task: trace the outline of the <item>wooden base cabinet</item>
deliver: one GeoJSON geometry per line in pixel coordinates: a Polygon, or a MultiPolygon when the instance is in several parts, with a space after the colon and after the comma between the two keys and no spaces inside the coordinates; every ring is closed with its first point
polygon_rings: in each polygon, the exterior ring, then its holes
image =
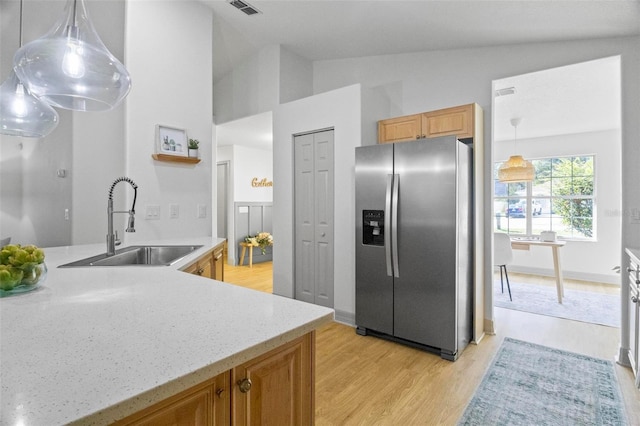
{"type": "Polygon", "coordinates": [[[301,426],[314,424],[314,337],[308,334],[249,362],[232,369],[232,385],[233,383],[232,406],[233,424],[239,426],[260,425],[301,426]]]}
{"type": "Polygon", "coordinates": [[[213,279],[220,281],[224,281],[224,248],[225,244],[222,244],[215,247],[212,254],[213,260],[213,279]]]}
{"type": "Polygon", "coordinates": [[[315,332],[313,331],[200,384],[158,403],[115,423],[119,426],[129,425],[142,426],[187,426],[254,425],[302,426],[314,424],[315,348],[315,332]]]}
{"type": "Polygon", "coordinates": [[[187,390],[115,423],[118,426],[192,426],[196,425],[201,426],[209,425],[214,426],[230,425],[230,409],[229,372],[226,372],[206,382],[187,390]]]}
{"type": "Polygon", "coordinates": [[[224,263],[223,259],[224,243],[221,243],[206,254],[197,259],[197,260],[184,268],[183,271],[189,273],[202,276],[216,280],[223,281],[224,275],[224,263]]]}

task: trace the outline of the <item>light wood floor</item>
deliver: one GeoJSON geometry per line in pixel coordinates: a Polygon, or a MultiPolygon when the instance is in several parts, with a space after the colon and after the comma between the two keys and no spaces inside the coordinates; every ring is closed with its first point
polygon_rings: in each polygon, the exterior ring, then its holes
{"type": "MultiPolygon", "coordinates": [[[[620,338],[619,329],[543,316],[511,310],[496,308],[497,335],[487,336],[477,345],[469,345],[456,362],[443,361],[439,356],[373,337],[358,336],[352,327],[335,322],[319,329],[317,333],[316,380],[316,422],[318,426],[333,425],[454,425],[463,412],[505,336],[607,359],[613,360],[617,352],[620,338]]],[[[272,263],[255,264],[253,268],[225,266],[225,281],[268,292],[272,291],[272,263]]],[[[640,392],[634,388],[630,369],[615,365],[624,398],[630,425],[640,425],[640,392]]],[[[597,288],[601,285],[585,284],[597,288]]],[[[607,291],[616,289],[602,288],[607,291]]]]}

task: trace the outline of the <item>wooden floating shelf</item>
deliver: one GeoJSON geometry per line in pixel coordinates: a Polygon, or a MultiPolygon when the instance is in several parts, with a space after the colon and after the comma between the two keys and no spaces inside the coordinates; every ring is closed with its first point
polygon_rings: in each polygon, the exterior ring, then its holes
{"type": "Polygon", "coordinates": [[[162,154],[152,154],[152,158],[157,161],[161,161],[179,163],[196,164],[202,161],[198,158],[192,157],[186,157],[170,155],[162,154]]]}

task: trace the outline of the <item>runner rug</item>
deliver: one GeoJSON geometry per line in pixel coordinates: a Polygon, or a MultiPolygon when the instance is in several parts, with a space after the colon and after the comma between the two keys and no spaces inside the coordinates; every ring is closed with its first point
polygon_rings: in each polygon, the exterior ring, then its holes
{"type": "Polygon", "coordinates": [[[503,294],[501,291],[499,278],[494,284],[494,306],[528,312],[532,313],[615,327],[620,327],[620,295],[606,294],[576,290],[565,289],[565,293],[562,304],[558,304],[556,287],[519,283],[515,280],[511,280],[511,289],[513,301],[509,300],[506,282],[503,294]]]}
{"type": "Polygon", "coordinates": [[[509,338],[505,339],[458,424],[467,425],[627,425],[623,402],[612,362],[509,338]]]}

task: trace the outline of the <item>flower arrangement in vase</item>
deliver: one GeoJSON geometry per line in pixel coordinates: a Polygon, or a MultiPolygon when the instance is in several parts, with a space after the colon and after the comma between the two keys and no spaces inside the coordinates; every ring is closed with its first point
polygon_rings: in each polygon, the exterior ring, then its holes
{"type": "Polygon", "coordinates": [[[263,255],[266,254],[266,247],[273,245],[273,238],[271,234],[267,232],[260,232],[254,236],[250,236],[245,237],[245,242],[251,244],[252,246],[259,247],[263,255]]]}

